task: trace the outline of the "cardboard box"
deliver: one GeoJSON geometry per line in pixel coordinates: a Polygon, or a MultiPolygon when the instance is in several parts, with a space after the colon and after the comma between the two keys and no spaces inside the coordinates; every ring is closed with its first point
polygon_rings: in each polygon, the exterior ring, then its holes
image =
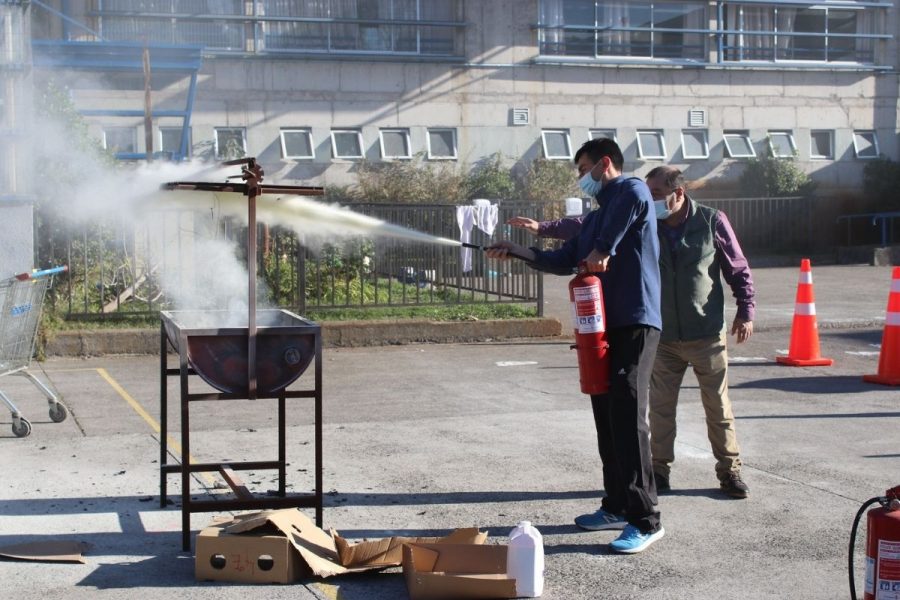
{"type": "Polygon", "coordinates": [[[446,541],[458,544],[483,544],[487,535],[474,528],[456,530],[446,538],[416,538],[394,537],[351,544],[333,531],[329,534],[318,527],[303,513],[295,508],[254,513],[216,521],[199,533],[196,540],[195,579],[255,583],[288,583],[313,576],[320,577],[398,566],[402,563],[402,547],[404,543],[415,542],[439,543],[446,541]]]}
{"type": "Polygon", "coordinates": [[[516,581],[506,575],[507,567],[507,545],[422,544],[410,543],[403,547],[403,572],[411,600],[453,600],[493,598],[516,598],[516,581]]]}

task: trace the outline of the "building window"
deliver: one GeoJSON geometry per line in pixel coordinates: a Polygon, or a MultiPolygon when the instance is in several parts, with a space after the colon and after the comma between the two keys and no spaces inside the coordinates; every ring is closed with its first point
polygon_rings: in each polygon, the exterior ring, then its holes
{"type": "Polygon", "coordinates": [[[314,151],[311,130],[307,128],[292,129],[282,129],[280,132],[280,138],[282,153],[282,157],[286,159],[310,159],[314,158],[314,151]]]}
{"type": "Polygon", "coordinates": [[[243,157],[247,155],[246,140],[246,132],[245,128],[215,128],[215,154],[217,159],[222,160],[229,160],[243,157]]]}
{"type": "Polygon", "coordinates": [[[544,156],[548,159],[556,159],[571,160],[572,154],[569,134],[569,130],[542,130],[542,141],[544,156]]]}
{"type": "Polygon", "coordinates": [[[560,56],[645,58],[654,59],[705,61],[707,57],[702,30],[708,30],[707,3],[694,1],[678,2],[648,1],[540,0],[539,45],[541,55],[560,56]]]}
{"type": "Polygon", "coordinates": [[[683,159],[705,159],[709,157],[708,134],[707,130],[703,129],[686,129],[681,131],[682,153],[683,159]]]}
{"type": "Polygon", "coordinates": [[[796,152],[796,146],[792,132],[788,131],[768,131],[768,140],[769,148],[773,157],[782,158],[791,158],[795,156],[796,152]]]}
{"type": "Polygon", "coordinates": [[[723,49],[725,61],[788,61],[841,62],[871,64],[875,62],[876,40],[885,38],[882,34],[887,8],[850,0],[836,2],[837,6],[768,3],[741,3],[726,0],[723,7],[724,21],[723,49]]]}
{"type": "Polygon", "coordinates": [[[726,149],[727,156],[731,158],[744,158],[755,157],[756,154],[747,131],[725,131],[723,134],[723,139],[726,149]]]}
{"type": "Polygon", "coordinates": [[[382,157],[387,159],[394,158],[406,159],[411,158],[411,154],[409,133],[409,129],[382,129],[380,132],[380,144],[382,157]]]}
{"type": "Polygon", "coordinates": [[[661,130],[639,130],[637,133],[638,157],[642,159],[665,159],[667,154],[666,151],[664,135],[661,130]]]}
{"type": "Polygon", "coordinates": [[[877,58],[884,55],[883,48],[892,38],[887,25],[893,3],[886,0],[831,0],[819,3],[809,0],[719,0],[712,2],[693,0],[539,0],[538,41],[540,57],[568,57],[618,63],[694,63],[789,62],[799,66],[808,63],[824,63],[855,68],[861,65],[875,67],[877,58]]]}
{"type": "Polygon", "coordinates": [[[299,52],[427,55],[432,56],[462,56],[464,25],[459,0],[340,0],[307,2],[271,1],[265,2],[265,16],[261,18],[262,44],[266,52],[299,52]]]}
{"type": "Polygon", "coordinates": [[[812,130],[810,133],[810,159],[834,159],[834,132],[831,130],[812,130]]]}
{"type": "Polygon", "coordinates": [[[456,130],[451,128],[446,129],[428,129],[427,142],[427,155],[429,159],[457,159],[457,153],[456,130]]]}
{"type": "Polygon", "coordinates": [[[597,139],[603,138],[610,139],[617,142],[616,129],[593,129],[589,131],[589,132],[588,140],[597,139]]]}
{"type": "Polygon", "coordinates": [[[190,126],[187,130],[186,148],[182,154],[182,137],[183,127],[159,127],[159,150],[170,157],[178,159],[190,157],[192,148],[192,134],[190,126]]]}
{"type": "Polygon", "coordinates": [[[114,154],[132,154],[136,153],[136,128],[132,127],[107,127],[103,129],[103,144],[105,149],[114,154]]]}
{"type": "Polygon", "coordinates": [[[360,131],[356,130],[333,130],[331,134],[333,158],[349,158],[354,159],[363,157],[362,148],[362,135],[360,131]]]}
{"type": "Polygon", "coordinates": [[[877,135],[875,131],[866,131],[858,130],[854,132],[854,150],[857,159],[873,159],[879,157],[879,151],[877,135]]]}

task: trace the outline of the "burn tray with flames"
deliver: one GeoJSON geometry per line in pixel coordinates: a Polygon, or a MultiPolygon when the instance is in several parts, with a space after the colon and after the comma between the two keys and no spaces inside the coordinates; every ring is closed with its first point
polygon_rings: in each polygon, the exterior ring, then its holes
{"type": "MultiPolygon", "coordinates": [[[[160,507],[167,506],[167,475],[180,474],[182,514],[182,547],[190,551],[190,513],[201,512],[310,507],[315,509],[317,526],[322,526],[322,396],[321,331],[319,325],[283,309],[256,309],[256,265],[254,260],[248,260],[248,311],[237,315],[226,311],[177,310],[161,312],[160,375],[161,379],[160,450],[160,507]],[[190,403],[196,401],[278,399],[278,459],[269,461],[191,463],[190,428],[190,403]],[[312,398],[314,402],[315,440],[315,491],[310,494],[286,494],[286,398],[312,398]],[[175,376],[180,380],[181,463],[169,463],[167,440],[168,377],[175,376]],[[233,491],[233,498],[210,500],[193,500],[190,491],[191,473],[218,472],[233,491]],[[278,470],[278,495],[255,496],[236,474],[238,470],[278,470]],[[313,389],[293,390],[287,389],[315,362],[313,389]],[[193,376],[197,376],[217,391],[190,391],[193,376]],[[170,345],[178,355],[179,363],[175,369],[168,366],[170,345]]],[[[256,199],[261,195],[289,196],[294,195],[315,196],[324,194],[322,188],[291,186],[267,186],[261,184],[263,171],[253,157],[222,163],[226,166],[240,165],[243,183],[179,182],[163,184],[162,189],[217,194],[238,194],[247,199],[248,215],[247,257],[257,257],[256,199]]]]}

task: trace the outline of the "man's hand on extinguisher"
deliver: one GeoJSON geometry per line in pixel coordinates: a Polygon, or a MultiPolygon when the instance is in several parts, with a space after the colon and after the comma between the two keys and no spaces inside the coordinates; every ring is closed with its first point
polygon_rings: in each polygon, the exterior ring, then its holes
{"type": "Polygon", "coordinates": [[[606,253],[602,253],[594,249],[583,261],[586,271],[592,273],[601,273],[607,271],[609,267],[608,266],[610,256],[606,253]]]}
{"type": "Polygon", "coordinates": [[[532,250],[521,246],[512,242],[506,241],[500,241],[490,246],[485,248],[485,253],[488,258],[499,259],[508,259],[512,257],[517,257],[529,261],[534,261],[536,257],[532,250]]]}

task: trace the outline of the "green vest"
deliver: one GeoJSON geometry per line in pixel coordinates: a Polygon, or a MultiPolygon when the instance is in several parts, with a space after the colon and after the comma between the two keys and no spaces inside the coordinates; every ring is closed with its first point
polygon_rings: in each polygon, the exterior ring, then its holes
{"type": "Polygon", "coordinates": [[[716,258],[714,241],[716,209],[701,205],[688,198],[690,214],[685,225],[684,234],[673,252],[666,236],[660,232],[661,312],[663,325],[661,336],[663,342],[696,340],[701,338],[717,336],[724,330],[724,298],[720,275],[720,266],[716,258]]]}

